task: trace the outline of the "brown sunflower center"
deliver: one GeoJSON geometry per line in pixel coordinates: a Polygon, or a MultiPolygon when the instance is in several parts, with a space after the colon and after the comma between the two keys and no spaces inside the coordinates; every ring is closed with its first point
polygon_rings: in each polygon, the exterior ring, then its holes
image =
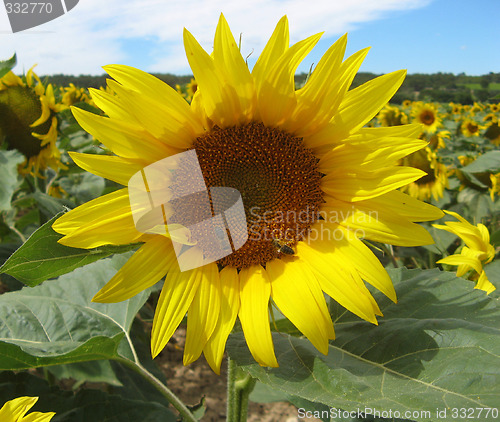
{"type": "Polygon", "coordinates": [[[435,120],[435,117],[433,112],[429,110],[424,110],[420,115],[421,122],[424,124],[429,126],[433,124],[435,120]]]}
{"type": "Polygon", "coordinates": [[[318,170],[317,160],[310,150],[304,147],[302,140],[278,129],[269,128],[260,123],[251,123],[247,125],[222,129],[216,128],[210,133],[196,139],[193,145],[197,155],[207,187],[224,187],[236,189],[240,193],[245,211],[248,239],[242,247],[217,262],[222,266],[231,266],[240,269],[256,264],[263,265],[273,259],[293,252],[293,246],[307,235],[310,226],[317,219],[319,206],[323,201],[323,195],[320,186],[321,174],[318,170]]]}
{"type": "Polygon", "coordinates": [[[428,174],[414,182],[419,185],[424,185],[428,183],[434,182],[436,179],[434,170],[432,166],[432,162],[428,159],[427,152],[423,149],[415,152],[407,157],[407,161],[409,166],[417,168],[426,172],[428,174]]]}
{"type": "Polygon", "coordinates": [[[476,123],[469,122],[467,126],[468,131],[473,134],[474,133],[476,133],[479,129],[478,125],[474,124],[476,123]]]}

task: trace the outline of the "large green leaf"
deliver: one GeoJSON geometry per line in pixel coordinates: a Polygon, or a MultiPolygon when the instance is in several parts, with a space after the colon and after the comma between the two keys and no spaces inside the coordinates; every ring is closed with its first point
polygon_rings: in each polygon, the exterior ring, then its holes
{"type": "Polygon", "coordinates": [[[156,422],[173,422],[177,420],[174,414],[169,410],[168,405],[136,398],[130,399],[97,390],[82,390],[74,394],[69,391],[63,391],[49,386],[46,381],[26,373],[15,374],[8,372],[0,374],[0,404],[14,398],[24,396],[33,396],[40,397],[31,411],[46,412],[57,412],[51,422],[156,422]]]}
{"type": "Polygon", "coordinates": [[[93,249],[83,249],[67,247],[57,242],[64,236],[52,230],[52,224],[62,213],[55,216],[36,231],[29,238],[0,268],[0,273],[7,273],[22,282],[30,286],[35,286],[48,279],[53,278],[72,271],[75,269],[116,253],[126,252],[136,247],[137,245],[114,246],[108,245],[93,249]]]}
{"type": "Polygon", "coordinates": [[[72,363],[68,364],[51,366],[47,367],[48,371],[59,380],[66,379],[71,379],[76,381],[75,385],[73,385],[73,389],[80,387],[84,382],[104,383],[115,386],[121,386],[121,382],[120,382],[111,366],[111,361],[107,360],[95,360],[97,361],[92,361],[72,363]]]}
{"type": "MultiPolygon", "coordinates": [[[[259,380],[275,389],[316,402],[350,411],[367,408],[379,411],[391,410],[394,418],[428,420],[432,418],[414,417],[418,411],[431,412],[433,418],[437,409],[498,407],[500,394],[500,340],[498,296],[473,289],[474,283],[456,277],[452,274],[435,270],[416,270],[398,269],[389,271],[398,292],[399,304],[394,304],[376,293],[376,298],[385,316],[380,318],[378,327],[362,321],[345,310],[340,310],[336,319],[336,339],[330,343],[328,356],[324,356],[315,349],[307,339],[274,332],[273,337],[279,368],[261,368],[252,358],[240,333],[229,338],[227,350],[229,354],[241,367],[259,380]]],[[[448,411],[447,416],[438,420],[453,421],[452,413],[448,411]]]]}
{"type": "Polygon", "coordinates": [[[25,159],[23,155],[19,152],[14,150],[10,151],[4,151],[0,150],[0,211],[10,210],[11,206],[11,199],[14,192],[21,184],[21,180],[18,176],[17,168],[25,159]]]}
{"type": "Polygon", "coordinates": [[[489,151],[483,155],[479,156],[475,161],[465,167],[460,169],[463,172],[472,173],[476,173],[487,172],[496,173],[500,171],[500,151],[489,151]]]}
{"type": "Polygon", "coordinates": [[[116,256],[92,264],[33,288],[26,287],[19,291],[4,294],[0,296],[0,369],[24,369],[35,367],[103,359],[110,359],[118,357],[132,358],[128,333],[135,315],[147,299],[149,292],[145,291],[126,301],[114,304],[91,303],[91,299],[97,292],[116,272],[126,259],[122,256],[116,256]]]}
{"type": "Polygon", "coordinates": [[[66,191],[69,195],[74,196],[79,204],[89,201],[98,197],[101,195],[105,187],[105,179],[88,172],[83,172],[81,173],[71,174],[66,177],[59,178],[59,186],[66,191]]]}
{"type": "Polygon", "coordinates": [[[17,62],[17,58],[15,53],[10,59],[0,61],[0,78],[1,78],[7,74],[16,64],[17,62]]]}

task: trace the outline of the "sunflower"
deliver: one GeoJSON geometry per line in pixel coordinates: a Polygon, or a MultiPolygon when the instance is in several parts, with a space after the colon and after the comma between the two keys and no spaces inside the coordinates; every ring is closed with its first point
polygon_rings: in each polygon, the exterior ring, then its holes
{"type": "Polygon", "coordinates": [[[37,401],[39,397],[20,397],[6,402],[0,410],[0,420],[4,422],[47,422],[51,420],[55,414],[54,412],[45,413],[37,412],[33,412],[26,416],[26,414],[34,405],[37,401]]]}
{"type": "Polygon", "coordinates": [[[491,103],[493,104],[489,104],[489,109],[492,113],[496,113],[500,112],[500,103],[491,103]]]}
{"type": "Polygon", "coordinates": [[[500,146],[500,126],[498,121],[493,121],[488,125],[486,125],[486,129],[483,136],[490,140],[494,145],[499,146],[500,146]]]}
{"type": "Polygon", "coordinates": [[[482,130],[486,127],[483,125],[481,125],[472,119],[470,118],[466,118],[463,122],[461,126],[462,134],[468,137],[474,137],[479,136],[481,130],[482,130]]]}
{"type": "Polygon", "coordinates": [[[411,114],[413,123],[419,123],[423,125],[424,132],[431,134],[436,132],[438,128],[442,126],[441,119],[439,115],[438,110],[436,105],[431,103],[415,102],[412,107],[411,114]]]}
{"type": "Polygon", "coordinates": [[[475,114],[480,112],[484,110],[485,106],[476,102],[475,101],[472,107],[471,106],[470,112],[471,116],[474,116],[475,114]]]}
{"type": "Polygon", "coordinates": [[[0,81],[0,133],[9,148],[18,150],[25,155],[26,161],[20,170],[23,173],[29,173],[39,176],[39,171],[50,167],[55,170],[66,167],[60,162],[60,152],[56,146],[57,134],[57,119],[55,114],[63,109],[63,105],[56,103],[53,89],[51,84],[44,86],[32,68],[28,71],[24,81],[12,72],[7,73],[0,81]]]}
{"type": "Polygon", "coordinates": [[[443,197],[444,189],[448,187],[448,171],[446,166],[439,162],[436,153],[429,147],[415,152],[402,160],[402,164],[420,169],[426,173],[423,177],[402,188],[402,192],[407,192],[413,197],[423,200],[430,200],[432,196],[436,201],[443,197]]]}
{"type": "Polygon", "coordinates": [[[498,115],[495,113],[492,112],[487,114],[482,118],[483,122],[496,123],[498,122],[498,115]]]}
{"type": "Polygon", "coordinates": [[[451,113],[454,114],[461,114],[462,112],[463,106],[460,104],[455,103],[451,102],[450,101],[449,105],[451,108],[451,113]]]}
{"type": "Polygon", "coordinates": [[[187,97],[188,101],[191,101],[195,94],[198,88],[198,85],[195,79],[193,78],[192,77],[189,83],[188,83],[186,88],[187,90],[187,97]]]}
{"type": "Polygon", "coordinates": [[[83,88],[77,88],[72,82],[66,87],[61,87],[61,95],[62,93],[61,103],[68,107],[80,102],[84,102],[89,104],[94,105],[91,99],[88,95],[83,88]]]}
{"type": "Polygon", "coordinates": [[[446,140],[450,139],[451,135],[450,131],[444,130],[440,130],[433,134],[428,136],[429,146],[432,150],[443,149],[441,148],[446,148],[446,140]]]}
{"type": "MultiPolygon", "coordinates": [[[[213,252],[201,239],[194,243],[188,222],[200,218],[201,209],[188,201],[154,205],[159,217],[168,213],[187,235],[175,237],[168,229],[138,231],[127,187],[89,202],[60,217],[52,227],[63,236],[59,243],[87,249],[106,244],[144,243],[110,281],[92,299],[98,302],[117,302],[129,298],[165,277],[155,314],[152,331],[152,356],[161,352],[187,313],[187,326],[184,365],[195,361],[203,353],[213,370],[218,374],[227,338],[238,317],[249,348],[256,361],[263,366],[277,367],[269,320],[269,306],[275,306],[323,353],[328,353],[328,341],[335,336],[324,293],[361,318],[376,324],[381,312],[364,283],[369,283],[395,302],[396,295],[388,274],[361,238],[397,245],[410,246],[434,243],[427,230],[415,223],[442,217],[442,211],[396,190],[422,177],[423,171],[397,165],[397,161],[427,144],[415,137],[421,132],[420,124],[385,128],[363,128],[397,91],[405,76],[404,70],[390,73],[347,91],[368,49],[362,50],[343,61],[347,40],[345,35],[329,48],[302,89],[295,91],[294,71],[321,37],[314,35],[289,47],[288,22],[285,15],[280,21],[251,72],[247,65],[222,14],[215,33],[214,52],[208,55],[189,32],[184,30],[184,45],[198,88],[190,105],[174,90],[151,75],[130,67],[118,65],[104,66],[113,79],[108,81],[117,96],[91,89],[93,100],[109,117],[99,116],[74,108],[73,113],[80,124],[116,154],[111,156],[71,153],[73,160],[82,168],[125,185],[136,175],[145,177],[151,165],[172,156],[177,170],[185,166],[179,154],[196,153],[205,189],[223,188],[238,192],[244,203],[247,241],[243,246],[220,259],[200,266],[213,252]],[[192,263],[190,270],[180,271],[176,250],[185,261],[192,263]]],[[[187,171],[174,178],[178,189],[194,185],[187,171]]],[[[158,177],[169,180],[167,171],[158,177]]]]}
{"type": "Polygon", "coordinates": [[[457,273],[458,278],[462,276],[472,269],[477,273],[470,278],[477,281],[475,288],[485,290],[488,294],[497,289],[488,279],[483,268],[483,264],[487,264],[493,260],[495,256],[495,249],[490,243],[490,235],[487,228],[482,223],[475,226],[471,224],[457,213],[449,211],[444,211],[459,220],[459,222],[448,221],[443,225],[432,225],[436,228],[445,230],[456,235],[466,243],[462,248],[460,253],[445,257],[436,263],[458,266],[457,273]]]}
{"type": "Polygon", "coordinates": [[[385,127],[403,125],[408,123],[408,117],[400,108],[387,104],[379,113],[377,116],[377,119],[380,125],[385,127]]]}

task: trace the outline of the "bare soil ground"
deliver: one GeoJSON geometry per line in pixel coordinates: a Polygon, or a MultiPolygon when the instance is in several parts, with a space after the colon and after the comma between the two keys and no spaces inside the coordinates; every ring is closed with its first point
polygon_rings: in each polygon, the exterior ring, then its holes
{"type": "MultiPolygon", "coordinates": [[[[206,412],[202,422],[221,422],[226,420],[226,380],[227,370],[226,359],[222,363],[221,375],[216,375],[203,357],[188,366],[184,366],[182,362],[185,334],[185,329],[179,328],[165,349],[156,360],[158,364],[167,376],[167,386],[188,406],[199,404],[201,397],[205,397],[206,412]]],[[[299,422],[297,408],[291,404],[286,402],[262,403],[249,402],[248,422],[299,422]]]]}

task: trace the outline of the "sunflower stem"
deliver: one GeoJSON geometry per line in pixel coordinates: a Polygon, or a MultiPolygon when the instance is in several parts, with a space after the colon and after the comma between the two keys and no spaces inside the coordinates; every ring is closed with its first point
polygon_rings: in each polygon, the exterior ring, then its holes
{"type": "Polygon", "coordinates": [[[398,268],[399,266],[395,257],[392,245],[382,244],[382,250],[388,255],[391,260],[392,264],[393,264],[394,268],[398,268]]]}
{"type": "Polygon", "coordinates": [[[256,379],[247,374],[243,376],[242,372],[237,365],[232,359],[228,358],[228,390],[227,413],[227,422],[246,422],[247,419],[249,396],[253,389],[256,383],[256,379]]]}
{"type": "Polygon", "coordinates": [[[184,422],[197,422],[196,418],[186,406],[171,390],[139,363],[123,358],[118,358],[116,360],[134,371],[140,375],[157,389],[173,406],[180,414],[184,422]]]}
{"type": "Polygon", "coordinates": [[[236,378],[237,366],[235,362],[229,357],[228,358],[227,386],[227,422],[238,422],[238,419],[236,417],[237,402],[236,383],[236,378]]]}
{"type": "Polygon", "coordinates": [[[436,261],[435,253],[429,251],[429,268],[431,269],[436,267],[435,261],[436,261]]]}
{"type": "Polygon", "coordinates": [[[249,396],[253,389],[256,383],[256,379],[248,375],[244,379],[237,382],[237,390],[239,390],[240,399],[239,418],[239,422],[246,422],[247,420],[248,410],[249,396]]]}

